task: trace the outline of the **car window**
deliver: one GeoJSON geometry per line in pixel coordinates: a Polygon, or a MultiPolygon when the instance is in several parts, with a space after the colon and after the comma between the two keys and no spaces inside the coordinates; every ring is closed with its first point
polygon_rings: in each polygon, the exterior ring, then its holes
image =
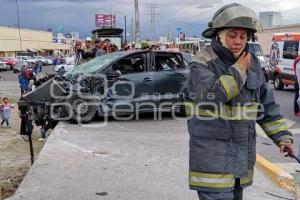
{"type": "Polygon", "coordinates": [[[299,45],[299,41],[285,41],[284,44],[283,49],[283,53],[282,57],[286,59],[295,59],[298,55],[299,45]]]}
{"type": "Polygon", "coordinates": [[[122,59],[112,65],[111,70],[115,72],[117,72],[123,74],[135,73],[142,72],[146,70],[146,54],[138,54],[130,56],[129,56],[122,59]]]}
{"type": "Polygon", "coordinates": [[[182,68],[184,68],[184,65],[182,65],[182,60],[179,54],[169,54],[165,53],[163,54],[156,54],[155,57],[155,65],[154,70],[157,71],[163,71],[174,70],[182,68]]]}

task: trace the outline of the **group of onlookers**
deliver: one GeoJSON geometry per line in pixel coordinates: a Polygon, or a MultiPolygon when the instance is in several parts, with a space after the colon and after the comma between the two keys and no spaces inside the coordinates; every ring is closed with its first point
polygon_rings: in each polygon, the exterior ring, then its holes
{"type": "Polygon", "coordinates": [[[36,75],[40,72],[42,72],[42,64],[31,63],[29,66],[21,66],[18,77],[19,84],[21,92],[21,96],[25,94],[25,93],[34,89],[34,84],[36,80],[36,75]]]}
{"type": "Polygon", "coordinates": [[[90,60],[96,57],[101,56],[105,54],[114,52],[119,50],[117,46],[108,39],[103,40],[97,39],[93,41],[92,40],[90,37],[87,37],[85,41],[83,43],[81,42],[76,42],[75,46],[76,64],[77,65],[90,60]]]}

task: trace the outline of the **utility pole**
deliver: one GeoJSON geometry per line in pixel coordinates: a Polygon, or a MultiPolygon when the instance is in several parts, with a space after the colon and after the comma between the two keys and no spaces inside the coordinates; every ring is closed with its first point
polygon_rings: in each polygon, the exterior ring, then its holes
{"type": "Polygon", "coordinates": [[[135,10],[135,41],[136,43],[140,43],[140,30],[139,15],[139,11],[138,0],[134,0],[135,10]]]}
{"type": "Polygon", "coordinates": [[[131,32],[130,36],[131,36],[130,41],[132,44],[134,37],[133,38],[134,35],[134,24],[133,26],[134,22],[133,17],[131,19],[131,32]]]}
{"type": "Polygon", "coordinates": [[[21,53],[23,51],[22,44],[21,30],[20,27],[20,20],[19,13],[18,0],[16,0],[17,15],[18,24],[19,34],[19,38],[21,53]]]}
{"type": "Polygon", "coordinates": [[[150,11],[150,13],[146,14],[146,15],[150,16],[150,21],[146,21],[149,22],[150,22],[151,31],[151,35],[153,42],[156,38],[156,23],[157,23],[161,22],[159,21],[160,11],[160,4],[149,4],[147,5],[150,11]],[[158,21],[157,19],[158,17],[158,21]]]}
{"type": "Polygon", "coordinates": [[[124,36],[124,42],[126,45],[127,41],[127,17],[125,14],[124,19],[125,26],[124,29],[125,33],[124,36]]]}

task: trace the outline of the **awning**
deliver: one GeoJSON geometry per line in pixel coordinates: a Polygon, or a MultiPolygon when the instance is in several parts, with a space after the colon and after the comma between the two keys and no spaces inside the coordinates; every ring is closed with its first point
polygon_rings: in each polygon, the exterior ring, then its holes
{"type": "Polygon", "coordinates": [[[44,53],[45,53],[45,51],[41,49],[37,49],[39,52],[44,53]]]}
{"type": "Polygon", "coordinates": [[[36,49],[32,48],[31,49],[27,49],[27,51],[36,53],[38,51],[36,49]]]}

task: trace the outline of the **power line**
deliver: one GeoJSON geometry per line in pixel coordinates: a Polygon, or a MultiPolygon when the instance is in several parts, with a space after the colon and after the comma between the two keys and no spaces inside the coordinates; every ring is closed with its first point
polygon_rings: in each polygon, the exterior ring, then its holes
{"type": "Polygon", "coordinates": [[[150,16],[150,20],[146,22],[149,22],[151,27],[151,36],[152,38],[150,39],[155,40],[156,38],[156,24],[159,23],[160,23],[159,17],[160,15],[160,4],[147,4],[147,6],[150,11],[150,13],[146,14],[146,15],[150,16]]]}

